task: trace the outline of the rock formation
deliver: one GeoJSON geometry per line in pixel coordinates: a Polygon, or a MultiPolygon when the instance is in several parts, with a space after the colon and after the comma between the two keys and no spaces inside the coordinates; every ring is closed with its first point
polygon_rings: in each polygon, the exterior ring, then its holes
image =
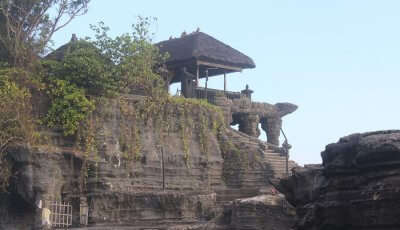
{"type": "Polygon", "coordinates": [[[55,202],[71,205],[72,211],[72,227],[83,227],[87,213],[88,226],[83,229],[163,229],[285,229],[292,224],[293,217],[282,204],[283,200],[282,196],[274,192],[269,179],[285,176],[285,157],[281,156],[279,147],[264,142],[223,125],[218,128],[218,113],[209,111],[200,105],[190,105],[184,112],[175,104],[164,104],[157,113],[148,113],[144,117],[138,111],[149,111],[151,106],[140,107],[146,97],[129,95],[120,100],[103,101],[78,136],[66,138],[55,130],[42,130],[43,139],[41,144],[33,146],[16,146],[8,150],[8,160],[12,166],[13,175],[8,193],[0,193],[0,229],[40,229],[42,225],[42,210],[55,202]],[[167,119],[159,119],[163,112],[167,119]],[[252,199],[243,199],[254,196],[260,196],[252,199]],[[276,227],[266,228],[267,224],[276,227]],[[81,210],[88,210],[86,214],[81,210]]]}
{"type": "Polygon", "coordinates": [[[291,206],[288,205],[287,202],[282,194],[270,194],[268,195],[262,195],[250,198],[234,200],[228,208],[229,211],[225,211],[225,215],[229,213],[229,219],[230,221],[228,229],[261,229],[290,230],[293,224],[294,216],[294,211],[291,206]]]}
{"type": "Polygon", "coordinates": [[[362,229],[391,230],[400,229],[400,221],[398,217],[400,213],[399,204],[400,192],[399,176],[400,156],[400,131],[381,131],[359,134],[355,134],[341,138],[337,143],[328,145],[322,153],[323,164],[294,169],[294,176],[281,181],[280,190],[284,192],[289,202],[296,206],[298,218],[297,230],[317,230],[334,229],[347,230],[362,229]]]}
{"type": "Polygon", "coordinates": [[[259,137],[260,133],[258,126],[261,124],[261,128],[267,133],[267,142],[273,145],[279,145],[279,140],[282,124],[282,117],[283,117],[297,110],[297,106],[290,103],[278,103],[274,105],[267,103],[254,102],[248,97],[244,97],[232,99],[229,99],[223,96],[216,96],[214,104],[222,108],[224,112],[225,121],[231,125],[239,125],[239,131],[253,137],[259,137]]]}

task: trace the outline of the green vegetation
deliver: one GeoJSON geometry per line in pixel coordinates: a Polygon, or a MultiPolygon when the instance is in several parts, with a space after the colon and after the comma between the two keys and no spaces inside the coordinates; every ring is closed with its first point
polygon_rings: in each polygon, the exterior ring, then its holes
{"type": "Polygon", "coordinates": [[[210,133],[217,135],[223,130],[224,122],[222,111],[217,107],[208,103],[204,100],[188,99],[181,97],[173,97],[166,95],[163,97],[148,97],[134,104],[129,104],[129,99],[121,97],[119,101],[119,105],[122,116],[122,120],[120,124],[120,149],[124,153],[124,157],[131,160],[140,160],[142,156],[140,154],[142,140],[140,134],[139,130],[148,127],[156,134],[156,145],[169,145],[164,139],[171,133],[176,133],[181,140],[181,144],[184,155],[184,160],[188,168],[190,168],[191,156],[190,148],[192,139],[199,140],[201,151],[208,158],[209,145],[208,141],[210,133]]]}
{"type": "MultiPolygon", "coordinates": [[[[9,165],[6,161],[6,152],[11,145],[21,143],[31,143],[36,133],[34,124],[38,121],[56,130],[60,130],[66,136],[71,136],[80,141],[87,156],[96,150],[94,138],[95,128],[93,124],[92,114],[95,110],[95,101],[101,101],[103,97],[114,97],[121,93],[131,93],[138,89],[149,92],[149,96],[165,95],[164,83],[161,77],[155,72],[164,58],[158,54],[158,49],[150,43],[148,28],[151,22],[149,18],[139,18],[139,22],[133,26],[133,32],[113,38],[108,37],[104,23],[102,28],[93,27],[96,33],[96,41],[86,40],[71,41],[64,49],[60,59],[56,54],[40,61],[28,60],[28,55],[36,55],[43,51],[45,45],[43,41],[49,39],[53,32],[45,31],[43,27],[35,27],[34,30],[44,32],[43,36],[28,41],[22,40],[13,35],[12,39],[16,39],[14,44],[1,32],[0,37],[0,46],[7,49],[1,49],[0,68],[0,163],[0,188],[7,187],[9,173],[9,165]],[[48,100],[36,101],[39,113],[34,113],[31,109],[31,92],[39,98],[47,96],[48,100]]],[[[69,13],[74,14],[81,11],[88,1],[30,1],[22,2],[7,1],[0,0],[0,18],[7,20],[0,20],[0,31],[7,31],[11,28],[8,20],[13,20],[17,23],[23,23],[7,14],[16,9],[11,9],[13,4],[21,4],[25,7],[32,9],[36,7],[54,6],[61,4],[69,9],[69,13]],[[66,4],[75,2],[76,6],[66,4]]],[[[43,17],[37,22],[53,26],[57,23],[46,18],[48,14],[43,8],[43,17]]],[[[138,153],[140,141],[138,130],[131,130],[132,136],[137,138],[134,151],[138,153]]],[[[72,18],[77,15],[70,15],[72,18]]]]}
{"type": "MultiPolygon", "coordinates": [[[[26,25],[36,31],[33,35],[24,30],[26,39],[13,34],[14,43],[2,33],[0,37],[0,185],[0,189],[7,188],[10,175],[10,165],[6,157],[7,149],[14,144],[24,143],[33,144],[38,137],[35,125],[39,123],[76,140],[78,146],[83,154],[84,161],[82,169],[87,178],[90,170],[95,170],[87,163],[89,159],[96,159],[98,150],[95,137],[107,113],[101,114],[100,108],[105,100],[118,102],[123,117],[120,126],[119,144],[124,158],[133,163],[144,159],[142,154],[143,140],[141,129],[147,125],[155,130],[158,136],[156,142],[161,146],[170,132],[178,133],[180,137],[186,165],[189,169],[191,160],[190,146],[193,138],[198,138],[201,146],[201,152],[208,157],[209,145],[209,129],[217,134],[224,125],[222,113],[217,107],[200,100],[169,96],[161,72],[167,56],[159,53],[158,48],[152,45],[149,27],[155,19],[139,17],[138,22],[132,26],[133,31],[113,38],[108,36],[109,28],[102,23],[92,27],[95,33],[95,39],[78,40],[72,41],[60,50],[39,61],[31,59],[44,51],[53,32],[46,29],[58,30],[57,23],[47,18],[39,19],[39,26],[26,25]],[[145,99],[133,105],[124,96],[131,93],[146,95],[145,99]],[[34,112],[31,107],[34,96],[45,100],[37,102],[38,110],[34,112]]],[[[49,7],[64,3],[66,8],[71,7],[71,19],[86,10],[86,5],[89,0],[75,1],[26,1],[26,6],[18,1],[0,0],[0,19],[7,19],[5,24],[0,20],[0,32],[10,30],[7,20],[14,20],[6,13],[12,10],[9,5],[21,3],[25,7],[49,7]],[[68,4],[76,2],[75,7],[68,4]]],[[[44,16],[48,15],[46,9],[41,9],[44,16]]]]}
{"type": "Polygon", "coordinates": [[[10,166],[7,161],[6,156],[7,149],[14,143],[28,141],[33,142],[37,135],[34,131],[34,122],[31,116],[32,112],[31,103],[31,93],[25,88],[20,87],[9,78],[15,74],[24,74],[22,71],[10,68],[0,70],[0,191],[4,191],[8,187],[9,178],[11,175],[10,170],[10,166]]]}
{"type": "Polygon", "coordinates": [[[48,59],[54,59],[54,56],[61,55],[63,59],[58,61],[50,60],[45,60],[41,62],[46,71],[46,75],[47,79],[58,79],[67,81],[75,86],[84,90],[89,95],[93,95],[100,96],[116,90],[116,84],[117,78],[114,78],[111,69],[113,66],[111,62],[104,57],[102,55],[98,49],[92,44],[86,41],[80,40],[76,41],[72,41],[59,50],[49,55],[48,59]]]}
{"type": "Polygon", "coordinates": [[[85,41],[71,41],[64,51],[62,60],[58,61],[50,60],[45,60],[40,63],[43,69],[42,81],[46,86],[46,92],[52,102],[44,121],[50,128],[61,128],[66,136],[75,134],[81,122],[87,119],[88,115],[95,109],[95,103],[89,97],[99,97],[110,94],[115,89],[115,85],[110,73],[108,70],[111,65],[100,53],[95,46],[85,41]]]}
{"type": "Polygon", "coordinates": [[[57,127],[61,127],[65,136],[74,134],[78,129],[81,122],[85,120],[88,116],[94,109],[94,103],[86,97],[83,89],[78,88],[74,85],[64,80],[53,80],[49,85],[48,93],[52,102],[47,114],[46,118],[44,119],[48,126],[52,128],[57,127]]]}
{"type": "Polygon", "coordinates": [[[132,32],[123,34],[114,38],[110,38],[108,34],[109,29],[102,21],[97,25],[91,25],[92,30],[94,31],[96,40],[92,42],[106,59],[110,60],[114,64],[111,69],[111,75],[119,77],[114,79],[117,83],[120,92],[127,93],[139,90],[150,93],[152,95],[159,94],[160,89],[164,87],[164,82],[160,75],[157,73],[157,69],[163,64],[168,56],[160,54],[158,48],[152,44],[151,35],[148,29],[156,19],[152,18],[138,16],[138,23],[132,25],[132,32]]]}
{"type": "Polygon", "coordinates": [[[75,134],[79,126],[95,108],[93,101],[87,98],[94,97],[115,96],[119,93],[131,93],[139,90],[154,97],[167,94],[163,87],[164,83],[162,78],[152,70],[161,65],[164,57],[158,53],[158,49],[150,43],[151,41],[148,35],[148,28],[151,23],[150,18],[140,18],[138,23],[132,26],[134,30],[131,34],[124,34],[111,39],[107,34],[108,28],[102,23],[92,27],[96,34],[96,41],[85,40],[72,41],[61,50],[49,55],[50,60],[43,61],[42,66],[44,70],[43,81],[46,85],[46,91],[51,101],[50,109],[44,121],[51,128],[58,127],[62,129],[65,135],[71,135],[75,134]]]}

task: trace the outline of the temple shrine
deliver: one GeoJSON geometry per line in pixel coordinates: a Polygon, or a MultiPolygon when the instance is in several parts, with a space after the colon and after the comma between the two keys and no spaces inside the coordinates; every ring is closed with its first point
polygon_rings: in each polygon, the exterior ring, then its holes
{"type": "Polygon", "coordinates": [[[181,37],[177,38],[171,38],[156,44],[159,48],[161,53],[168,53],[169,57],[165,63],[170,74],[167,80],[168,84],[177,83],[181,83],[181,95],[187,98],[192,98],[205,99],[210,103],[219,106],[223,109],[226,122],[231,125],[239,125],[239,131],[251,136],[258,137],[260,134],[259,125],[261,122],[261,127],[266,133],[268,143],[279,146],[279,137],[282,130],[282,117],[293,112],[297,109],[296,105],[289,103],[278,103],[274,105],[266,103],[254,102],[250,99],[253,92],[247,84],[245,89],[240,92],[227,91],[227,75],[236,72],[240,72],[244,69],[252,69],[256,66],[253,60],[248,56],[216,39],[209,35],[198,30],[190,34],[182,33],[181,37]],[[219,76],[223,76],[224,80],[223,90],[214,89],[208,88],[208,78],[219,76]],[[205,79],[205,83],[204,87],[200,86],[199,79],[205,79]]]}

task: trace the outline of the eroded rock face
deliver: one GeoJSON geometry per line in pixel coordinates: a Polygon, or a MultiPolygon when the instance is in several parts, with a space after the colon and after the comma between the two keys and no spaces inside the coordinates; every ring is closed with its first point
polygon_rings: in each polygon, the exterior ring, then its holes
{"type": "Polygon", "coordinates": [[[294,217],[291,208],[285,205],[286,200],[282,194],[270,194],[244,199],[240,199],[236,200],[232,203],[232,207],[231,222],[230,229],[254,229],[277,230],[290,230],[294,222],[294,217]]]}
{"type": "MultiPolygon", "coordinates": [[[[204,224],[209,223],[207,229],[219,229],[216,219],[220,215],[223,206],[237,199],[259,195],[273,188],[268,179],[278,176],[282,159],[276,146],[271,146],[245,134],[228,128],[216,132],[214,119],[216,114],[206,113],[200,107],[190,110],[190,117],[182,117],[174,106],[165,106],[164,111],[170,113],[169,119],[160,125],[155,117],[143,117],[132,115],[130,111],[136,109],[141,98],[132,98],[122,107],[116,101],[105,105],[96,114],[95,122],[86,131],[86,138],[90,137],[94,142],[90,151],[80,148],[79,144],[52,131],[47,144],[38,147],[22,146],[10,149],[9,153],[15,175],[12,179],[11,194],[0,194],[0,229],[15,229],[22,230],[40,227],[41,210],[39,206],[40,201],[61,201],[70,203],[73,208],[73,227],[80,227],[80,203],[82,199],[87,201],[89,229],[162,229],[187,227],[191,229],[204,229],[204,224]],[[187,126],[184,134],[180,128],[184,119],[192,119],[186,125],[193,124],[190,130],[187,126]],[[272,158],[276,161],[273,165],[269,162],[272,158]]],[[[260,203],[250,203],[254,209],[249,210],[249,215],[258,223],[263,221],[264,216],[271,217],[267,208],[260,203]]],[[[249,205],[245,202],[238,202],[234,209],[241,213],[249,205]]],[[[238,219],[233,226],[241,226],[240,216],[236,215],[238,219]]],[[[259,223],[251,229],[263,229],[259,223]]],[[[221,225],[225,229],[233,229],[228,227],[221,225]]],[[[251,220],[244,217],[243,221],[251,220]]]]}
{"type": "Polygon", "coordinates": [[[262,129],[267,133],[267,142],[271,144],[279,146],[279,140],[282,124],[282,117],[292,113],[297,110],[297,106],[290,103],[280,103],[274,104],[254,102],[249,98],[243,98],[231,100],[223,96],[215,97],[215,104],[223,110],[226,123],[232,125],[239,125],[239,130],[244,133],[250,136],[257,137],[260,135],[260,131],[258,127],[261,122],[262,129]]]}
{"type": "Polygon", "coordinates": [[[370,168],[383,166],[398,165],[400,164],[400,131],[392,130],[388,131],[383,131],[360,134],[354,134],[340,139],[338,143],[328,145],[325,151],[321,154],[323,159],[324,167],[328,170],[332,169],[333,171],[344,170],[342,171],[355,170],[360,170],[363,168],[370,168]]]}
{"type": "Polygon", "coordinates": [[[269,143],[279,146],[279,140],[282,124],[282,119],[279,117],[272,117],[268,118],[265,118],[261,119],[261,127],[267,135],[267,139],[269,143]]]}
{"type": "Polygon", "coordinates": [[[337,143],[328,145],[322,154],[323,166],[312,166],[294,170],[294,175],[286,180],[281,181],[280,188],[286,195],[289,201],[297,207],[298,218],[297,229],[306,230],[339,229],[343,230],[364,229],[375,229],[379,230],[390,229],[400,229],[399,208],[400,192],[400,131],[392,130],[351,135],[340,139],[337,143]]]}
{"type": "Polygon", "coordinates": [[[294,224],[295,216],[294,218],[295,213],[293,207],[287,204],[287,202],[282,194],[274,193],[276,194],[266,194],[243,199],[237,199],[225,205],[221,215],[208,223],[189,226],[184,226],[171,228],[168,230],[246,230],[291,230],[294,224]]]}

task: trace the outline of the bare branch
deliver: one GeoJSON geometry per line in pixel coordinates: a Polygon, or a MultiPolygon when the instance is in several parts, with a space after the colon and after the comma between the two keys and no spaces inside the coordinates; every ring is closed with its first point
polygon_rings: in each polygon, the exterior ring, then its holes
{"type": "Polygon", "coordinates": [[[40,14],[39,14],[32,20],[32,24],[30,28],[27,32],[28,36],[30,36],[35,29],[37,29],[38,26],[41,20],[45,15],[48,10],[49,10],[51,6],[49,3],[47,6],[42,9],[40,14]]]}
{"type": "Polygon", "coordinates": [[[22,1],[2,0],[0,3],[0,29],[2,30],[0,34],[0,41],[7,50],[9,63],[15,65],[23,65],[27,64],[25,59],[29,58],[33,54],[39,54],[46,48],[54,33],[65,27],[75,18],[87,12],[87,3],[91,0],[84,0],[77,2],[74,0],[26,0],[22,1]],[[54,18],[50,19],[50,10],[56,9],[54,18]]]}

